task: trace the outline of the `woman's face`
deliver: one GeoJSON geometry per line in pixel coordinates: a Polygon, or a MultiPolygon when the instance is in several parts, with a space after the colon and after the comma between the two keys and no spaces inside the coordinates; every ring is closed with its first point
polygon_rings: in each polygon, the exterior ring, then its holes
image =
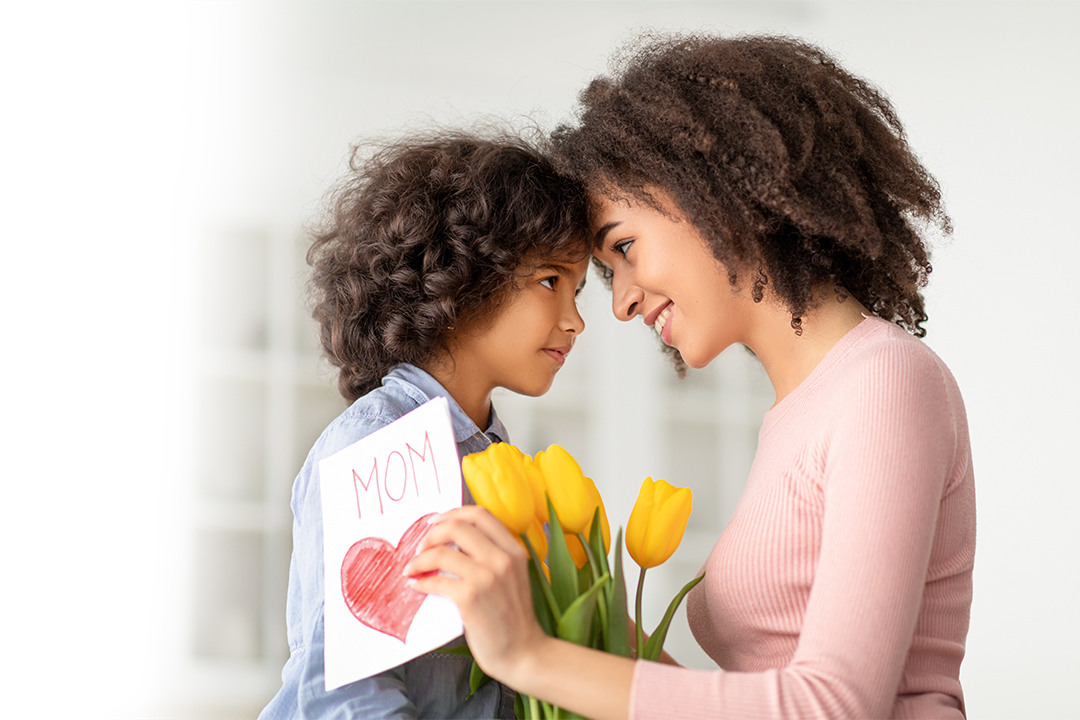
{"type": "Polygon", "coordinates": [[[640,315],[645,323],[654,327],[665,343],[678,349],[687,366],[703,368],[731,344],[746,342],[754,307],[748,293],[736,291],[729,282],[727,268],[714,258],[695,226],[683,216],[670,196],[660,191],[652,191],[664,213],[632,198],[611,199],[603,196],[594,197],[593,231],[601,242],[594,256],[613,272],[613,313],[619,320],[628,321],[640,315]]]}

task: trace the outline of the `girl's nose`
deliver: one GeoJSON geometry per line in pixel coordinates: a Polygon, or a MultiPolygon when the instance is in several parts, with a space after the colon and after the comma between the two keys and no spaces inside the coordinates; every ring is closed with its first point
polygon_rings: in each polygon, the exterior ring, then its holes
{"type": "Polygon", "coordinates": [[[578,310],[576,302],[576,298],[571,297],[569,306],[563,314],[562,323],[562,329],[566,332],[572,333],[575,335],[580,334],[585,329],[585,323],[578,310]]]}

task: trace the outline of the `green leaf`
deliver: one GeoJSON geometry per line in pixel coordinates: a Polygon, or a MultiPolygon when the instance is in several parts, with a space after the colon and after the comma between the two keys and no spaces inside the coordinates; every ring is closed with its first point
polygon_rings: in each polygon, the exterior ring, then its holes
{"type": "Polygon", "coordinates": [[[654,661],[658,659],[662,651],[662,647],[671,621],[678,606],[689,591],[704,579],[704,573],[685,585],[671,602],[660,624],[647,641],[642,658],[654,661]]]}
{"type": "Polygon", "coordinates": [[[605,600],[608,606],[606,635],[604,651],[624,657],[631,657],[631,651],[629,637],[629,620],[626,588],[622,560],[622,528],[619,528],[616,538],[613,557],[614,573],[612,581],[605,589],[605,600]]]}
{"type": "Polygon", "coordinates": [[[565,612],[578,596],[578,578],[577,569],[569,552],[561,525],[549,498],[548,500],[549,516],[548,563],[551,578],[551,586],[560,612],[565,612]]]}
{"type": "Polygon", "coordinates": [[[535,615],[544,632],[550,636],[555,636],[555,621],[542,584],[548,581],[534,560],[530,559],[528,564],[531,592],[535,615]]]}
{"type": "MultiPolygon", "coordinates": [[[[526,534],[521,536],[530,556],[529,566],[536,568],[536,584],[531,583],[535,609],[536,597],[536,592],[538,589],[547,606],[547,612],[556,620],[561,615],[550,583],[547,576],[543,574],[543,564],[526,534]]],[[[538,617],[541,615],[537,610],[538,617]]]]}
{"type": "Polygon", "coordinates": [[[474,660],[471,667],[470,676],[470,689],[469,698],[482,686],[490,679],[474,660]]]}
{"type": "MultiPolygon", "coordinates": [[[[589,540],[587,542],[583,534],[578,535],[580,541],[587,550],[588,564],[595,579],[604,574],[609,574],[606,555],[604,548],[601,525],[600,510],[598,506],[594,513],[590,530],[589,540]]],[[[607,631],[609,619],[607,596],[609,589],[605,589],[604,594],[600,599],[597,606],[597,612],[599,616],[599,623],[597,629],[602,637],[607,631]]],[[[605,643],[602,639],[594,646],[602,649],[605,643]]]]}
{"type": "Polygon", "coordinates": [[[581,645],[588,646],[592,631],[592,622],[595,611],[597,600],[601,592],[611,579],[606,573],[585,593],[575,599],[563,614],[557,625],[557,637],[581,645]]]}
{"type": "MultiPolygon", "coordinates": [[[[592,635],[589,643],[589,647],[600,650],[604,650],[603,629],[604,623],[603,618],[599,618],[599,622],[592,622],[592,635]]],[[[598,611],[605,606],[604,596],[603,591],[597,601],[597,609],[598,611]]]]}
{"type": "Polygon", "coordinates": [[[578,593],[579,595],[587,591],[590,586],[592,585],[594,578],[592,571],[587,564],[577,571],[578,575],[578,593]]]}
{"type": "Polygon", "coordinates": [[[528,705],[525,702],[521,693],[515,693],[515,703],[514,707],[515,715],[519,720],[532,720],[532,715],[526,714],[528,705]]]}

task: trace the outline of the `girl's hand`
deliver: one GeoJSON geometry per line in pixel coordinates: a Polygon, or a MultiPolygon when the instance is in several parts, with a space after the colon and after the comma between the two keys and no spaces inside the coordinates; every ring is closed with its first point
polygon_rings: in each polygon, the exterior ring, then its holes
{"type": "Polygon", "coordinates": [[[488,675],[512,686],[514,675],[528,664],[528,650],[538,647],[547,637],[535,619],[527,570],[528,553],[492,514],[480,506],[465,506],[440,515],[420,545],[420,553],[405,567],[405,574],[412,577],[411,583],[417,591],[448,597],[456,604],[463,619],[466,639],[477,663],[488,675]]]}

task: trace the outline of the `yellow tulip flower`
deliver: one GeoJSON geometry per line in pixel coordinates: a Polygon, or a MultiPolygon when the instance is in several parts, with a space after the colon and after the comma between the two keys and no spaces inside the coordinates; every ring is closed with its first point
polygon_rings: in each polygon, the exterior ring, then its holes
{"type": "Polygon", "coordinates": [[[526,464],[527,457],[515,447],[506,443],[494,443],[482,452],[466,455],[462,462],[463,475],[476,503],[486,508],[516,536],[526,533],[536,516],[532,482],[528,476],[530,466],[526,464]]]}
{"type": "MultiPolygon", "coordinates": [[[[594,503],[593,508],[599,507],[600,513],[601,529],[605,554],[610,550],[610,527],[602,499],[593,481],[589,477],[584,478],[594,503]]],[[[580,570],[587,563],[587,555],[577,535],[567,533],[565,537],[568,548],[576,567],[580,570]]],[[[586,540],[591,541],[591,521],[584,533],[586,540]]]]}
{"type": "Polygon", "coordinates": [[[540,468],[533,459],[526,455],[522,455],[526,468],[526,474],[529,480],[532,489],[536,516],[539,520],[541,525],[549,521],[549,514],[547,502],[547,490],[545,478],[540,468]]]}
{"type": "Polygon", "coordinates": [[[668,560],[680,543],[692,508],[692,491],[687,488],[676,488],[663,480],[653,481],[650,476],[644,480],[626,528],[626,548],[637,564],[643,568],[654,567],[668,560]]]}
{"type": "MultiPolygon", "coordinates": [[[[541,520],[537,517],[527,530],[525,534],[532,546],[542,564],[546,559],[548,547],[548,539],[541,520]]],[[[522,541],[523,546],[525,541],[522,541]]]]}
{"type": "MultiPolygon", "coordinates": [[[[600,522],[605,554],[610,550],[611,537],[610,526],[603,501],[593,481],[589,477],[584,477],[593,503],[593,512],[597,506],[600,511],[600,522]]],[[[585,533],[587,539],[591,541],[591,514],[590,516],[590,524],[585,533]]]]}
{"type": "Polygon", "coordinates": [[[569,551],[576,568],[579,570],[584,567],[587,562],[587,555],[581,543],[576,534],[565,534],[564,537],[569,551]]]}
{"type": "Polygon", "coordinates": [[[591,482],[587,483],[578,464],[566,450],[557,445],[552,445],[545,451],[538,452],[534,458],[534,464],[542,472],[548,495],[564,532],[569,533],[585,532],[591,522],[596,505],[589,488],[591,482]]]}

